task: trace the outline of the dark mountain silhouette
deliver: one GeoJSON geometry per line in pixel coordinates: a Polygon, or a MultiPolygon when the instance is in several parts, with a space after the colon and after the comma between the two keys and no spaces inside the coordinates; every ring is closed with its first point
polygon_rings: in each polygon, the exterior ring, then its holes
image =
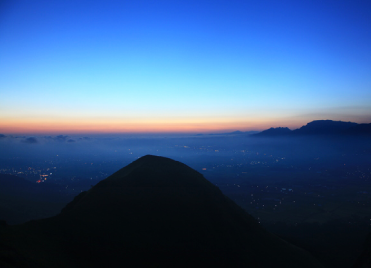
{"type": "Polygon", "coordinates": [[[283,127],[273,128],[268,129],[251,136],[258,137],[267,137],[288,136],[292,137],[305,136],[339,136],[362,135],[364,136],[371,135],[371,124],[358,124],[353,122],[349,122],[326,120],[315,120],[298,129],[292,130],[283,127]]]}
{"type": "Polygon", "coordinates": [[[350,135],[371,135],[371,123],[369,124],[359,124],[354,126],[350,128],[345,130],[344,133],[350,135]]]}
{"type": "Polygon", "coordinates": [[[179,162],[166,158],[147,155],[135,161],[99,183],[88,191],[80,194],[55,217],[31,222],[17,226],[0,226],[0,265],[11,267],[296,267],[322,267],[310,254],[267,232],[252,217],[221,193],[219,189],[208,181],[198,172],[179,162]]]}
{"type": "Polygon", "coordinates": [[[313,121],[302,127],[293,131],[294,136],[295,135],[332,135],[341,134],[348,129],[357,125],[357,123],[349,122],[338,121],[326,120],[315,120],[317,121],[313,121]]]}
{"type": "Polygon", "coordinates": [[[255,135],[255,136],[262,137],[268,137],[279,136],[283,136],[291,134],[292,132],[289,128],[285,127],[280,127],[276,128],[271,128],[263,131],[256,134],[255,135]]]}

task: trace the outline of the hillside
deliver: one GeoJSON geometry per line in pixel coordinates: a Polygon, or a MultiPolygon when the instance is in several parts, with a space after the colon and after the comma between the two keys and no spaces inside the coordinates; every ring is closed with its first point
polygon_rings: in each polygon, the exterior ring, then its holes
{"type": "Polygon", "coordinates": [[[179,162],[167,158],[147,155],[135,161],[99,183],[88,191],[80,194],[56,216],[48,219],[33,221],[17,226],[1,227],[0,264],[9,267],[114,267],[118,265],[125,267],[322,267],[310,254],[265,231],[252,217],[221,193],[219,189],[208,181],[198,172],[179,162]]]}

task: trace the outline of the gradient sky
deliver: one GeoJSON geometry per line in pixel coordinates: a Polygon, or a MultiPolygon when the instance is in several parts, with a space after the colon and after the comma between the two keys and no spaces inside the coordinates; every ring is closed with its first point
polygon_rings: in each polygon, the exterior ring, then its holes
{"type": "Polygon", "coordinates": [[[371,1],[314,1],[263,1],[175,1],[71,1],[26,1],[2,1],[0,5],[0,133],[64,133],[89,132],[208,132],[231,130],[259,130],[271,127],[285,126],[296,128],[318,118],[371,123],[371,1]]]}

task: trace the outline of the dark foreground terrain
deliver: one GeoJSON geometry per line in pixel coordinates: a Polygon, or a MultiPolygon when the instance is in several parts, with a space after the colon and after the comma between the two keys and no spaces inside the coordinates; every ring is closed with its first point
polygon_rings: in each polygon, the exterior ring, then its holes
{"type": "Polygon", "coordinates": [[[31,221],[20,225],[0,227],[0,267],[185,267],[323,267],[320,263],[307,252],[265,231],[254,218],[245,212],[198,172],[179,162],[164,157],[146,156],[135,161],[97,184],[88,191],[81,193],[56,216],[47,219],[31,221]]]}

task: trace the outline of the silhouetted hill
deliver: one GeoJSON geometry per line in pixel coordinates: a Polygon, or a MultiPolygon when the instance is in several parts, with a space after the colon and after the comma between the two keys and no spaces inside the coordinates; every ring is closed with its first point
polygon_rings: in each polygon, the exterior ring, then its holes
{"type": "Polygon", "coordinates": [[[17,226],[0,227],[0,256],[7,256],[2,258],[0,264],[6,264],[10,267],[296,267],[322,267],[310,254],[265,231],[253,218],[228,198],[215,186],[208,181],[198,172],[179,162],[167,158],[147,155],[135,161],[99,183],[88,191],[80,194],[58,215],[48,219],[30,222],[17,226]]]}
{"type": "Polygon", "coordinates": [[[317,121],[313,121],[302,127],[293,131],[294,136],[295,135],[332,135],[341,134],[348,129],[357,125],[357,123],[349,122],[338,121],[326,120],[315,120],[317,121]]]}
{"type": "Polygon", "coordinates": [[[254,134],[254,136],[261,137],[268,137],[283,136],[291,134],[292,132],[289,128],[285,127],[279,127],[277,128],[271,128],[263,131],[256,134],[254,134]]]}
{"type": "Polygon", "coordinates": [[[344,132],[345,134],[354,135],[371,135],[371,124],[359,124],[345,130],[344,132]]]}
{"type": "Polygon", "coordinates": [[[256,134],[251,136],[258,137],[270,137],[287,136],[291,137],[306,136],[339,136],[362,135],[364,136],[371,135],[371,124],[358,124],[353,122],[349,122],[326,120],[315,120],[298,129],[291,131],[290,129],[282,127],[268,129],[256,134]]]}

